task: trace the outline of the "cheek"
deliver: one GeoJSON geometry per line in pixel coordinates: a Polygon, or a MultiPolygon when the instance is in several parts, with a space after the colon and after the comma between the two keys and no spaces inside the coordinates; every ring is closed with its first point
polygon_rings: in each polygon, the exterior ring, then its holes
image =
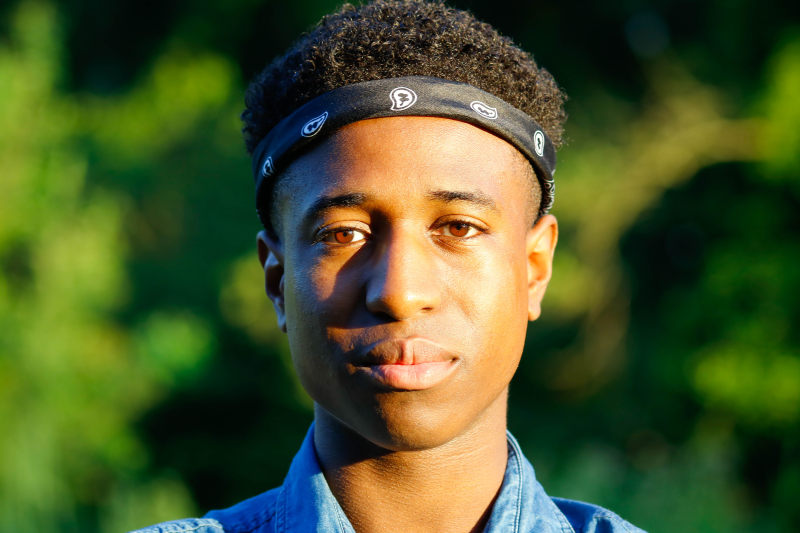
{"type": "Polygon", "coordinates": [[[287,328],[290,334],[290,343],[299,347],[307,347],[312,344],[314,350],[319,351],[318,344],[326,339],[330,329],[342,325],[342,321],[348,317],[361,292],[353,272],[342,268],[337,262],[324,257],[312,256],[287,259],[285,296],[287,321],[287,328]]]}
{"type": "Polygon", "coordinates": [[[474,343],[481,348],[477,356],[485,369],[489,369],[501,381],[513,375],[522,352],[527,328],[527,264],[521,243],[518,247],[509,245],[500,247],[484,257],[479,266],[464,274],[462,283],[464,288],[460,290],[462,297],[469,301],[463,307],[468,314],[474,343]]]}
{"type": "Polygon", "coordinates": [[[452,278],[456,281],[453,292],[460,294],[464,301],[464,307],[473,319],[485,326],[507,327],[514,323],[521,323],[524,330],[527,319],[527,264],[521,243],[517,245],[516,238],[513,243],[501,242],[489,247],[472,261],[460,267],[460,272],[452,278]]]}
{"type": "Polygon", "coordinates": [[[329,299],[332,292],[332,284],[319,267],[314,265],[305,265],[296,261],[287,261],[286,297],[287,311],[296,316],[304,316],[310,313],[315,314],[323,310],[322,303],[329,299]]]}
{"type": "Polygon", "coordinates": [[[299,379],[304,388],[315,401],[328,403],[328,390],[325,384],[331,383],[334,378],[334,372],[328,356],[326,333],[327,317],[332,314],[328,308],[331,290],[329,286],[323,282],[326,278],[314,269],[302,268],[295,262],[287,261],[285,296],[287,335],[290,349],[291,358],[299,379]]]}
{"type": "Polygon", "coordinates": [[[299,314],[324,312],[324,304],[332,298],[337,281],[337,268],[328,260],[318,254],[314,254],[312,249],[295,249],[287,253],[286,262],[286,292],[287,307],[290,300],[299,314]]]}

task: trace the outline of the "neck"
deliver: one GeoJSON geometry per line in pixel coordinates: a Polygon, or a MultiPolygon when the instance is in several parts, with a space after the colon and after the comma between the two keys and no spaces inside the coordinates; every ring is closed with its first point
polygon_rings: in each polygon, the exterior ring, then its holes
{"type": "Polygon", "coordinates": [[[502,483],[507,461],[506,422],[506,394],[502,394],[470,428],[439,446],[420,450],[394,451],[379,447],[363,438],[319,406],[315,410],[315,447],[326,479],[334,495],[357,532],[362,533],[395,532],[421,533],[426,532],[449,533],[479,532],[483,530],[502,483]]]}

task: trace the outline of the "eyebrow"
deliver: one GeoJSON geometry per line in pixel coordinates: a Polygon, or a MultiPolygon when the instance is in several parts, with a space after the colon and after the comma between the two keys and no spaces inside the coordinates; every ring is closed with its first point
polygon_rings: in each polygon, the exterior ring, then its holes
{"type": "MultiPolygon", "coordinates": [[[[303,217],[304,220],[312,220],[326,210],[334,208],[344,208],[357,207],[363,204],[367,201],[367,195],[363,193],[349,193],[335,196],[324,196],[316,200],[306,211],[303,217]]],[[[467,202],[496,211],[498,210],[496,204],[493,199],[484,193],[477,191],[432,190],[425,195],[428,199],[447,203],[460,202],[467,202]]]]}
{"type": "Polygon", "coordinates": [[[429,199],[441,201],[448,203],[455,202],[467,202],[491,209],[495,211],[498,210],[495,202],[491,197],[480,191],[463,191],[441,190],[437,190],[426,193],[429,199]]]}
{"type": "Polygon", "coordinates": [[[305,212],[303,219],[310,220],[316,217],[321,213],[332,208],[341,208],[356,207],[363,204],[368,197],[362,193],[349,193],[335,196],[324,196],[316,200],[305,212]]]}

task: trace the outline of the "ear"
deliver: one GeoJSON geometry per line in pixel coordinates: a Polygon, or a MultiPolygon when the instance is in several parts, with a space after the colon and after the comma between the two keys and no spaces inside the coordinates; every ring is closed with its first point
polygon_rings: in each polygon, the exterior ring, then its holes
{"type": "Polygon", "coordinates": [[[540,317],[541,311],[541,302],[551,277],[553,257],[558,237],[558,227],[556,218],[551,215],[545,215],[539,219],[535,225],[528,232],[526,238],[526,245],[528,281],[528,320],[533,321],[540,317]]]}
{"type": "Polygon", "coordinates": [[[266,293],[272,302],[276,311],[278,326],[282,331],[286,332],[285,300],[284,293],[285,284],[284,261],[282,247],[279,241],[263,230],[258,233],[257,242],[259,259],[264,271],[266,293]]]}

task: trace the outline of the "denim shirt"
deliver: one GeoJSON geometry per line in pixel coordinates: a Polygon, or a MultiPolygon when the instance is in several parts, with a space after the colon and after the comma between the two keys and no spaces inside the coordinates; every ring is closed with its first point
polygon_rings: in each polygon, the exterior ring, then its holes
{"type": "MultiPolygon", "coordinates": [[[[313,423],[299,451],[293,460],[283,485],[224,510],[211,511],[205,517],[172,521],[141,529],[131,533],[276,533],[281,532],[356,533],[329,488],[319,465],[313,443],[313,423]]],[[[533,467],[523,455],[515,438],[508,432],[508,460],[502,486],[484,531],[490,533],[644,533],[640,529],[625,521],[615,514],[600,507],[575,501],[549,497],[535,478],[533,467]]]]}

